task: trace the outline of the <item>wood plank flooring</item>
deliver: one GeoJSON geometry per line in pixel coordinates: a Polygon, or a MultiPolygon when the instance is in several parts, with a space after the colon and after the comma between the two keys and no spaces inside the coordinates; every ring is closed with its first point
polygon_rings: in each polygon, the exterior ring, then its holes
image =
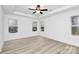
{"type": "Polygon", "coordinates": [[[4,50],[0,53],[3,54],[78,54],[79,52],[79,48],[74,46],[73,46],[63,43],[50,39],[44,37],[38,36],[34,37],[27,38],[19,39],[18,39],[5,42],[3,49],[4,50]]]}

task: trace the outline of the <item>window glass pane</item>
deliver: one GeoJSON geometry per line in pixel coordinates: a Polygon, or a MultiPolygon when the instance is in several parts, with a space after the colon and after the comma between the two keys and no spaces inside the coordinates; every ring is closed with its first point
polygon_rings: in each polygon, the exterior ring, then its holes
{"type": "Polygon", "coordinates": [[[72,19],[72,25],[79,25],[79,16],[73,16],[72,19]]]}
{"type": "Polygon", "coordinates": [[[72,34],[75,35],[79,35],[79,27],[72,27],[72,34]]]}

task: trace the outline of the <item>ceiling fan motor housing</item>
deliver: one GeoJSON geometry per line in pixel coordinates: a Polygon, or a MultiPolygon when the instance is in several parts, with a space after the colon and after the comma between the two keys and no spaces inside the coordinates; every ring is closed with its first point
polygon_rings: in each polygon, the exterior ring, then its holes
{"type": "Polygon", "coordinates": [[[40,5],[38,5],[37,4],[36,9],[31,9],[30,7],[30,10],[34,10],[33,14],[38,13],[42,14],[44,13],[40,11],[48,11],[48,9],[40,9],[40,5]]]}

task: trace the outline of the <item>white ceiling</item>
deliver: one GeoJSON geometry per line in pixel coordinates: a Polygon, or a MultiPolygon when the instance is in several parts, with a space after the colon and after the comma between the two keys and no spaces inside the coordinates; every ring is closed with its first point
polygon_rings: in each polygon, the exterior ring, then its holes
{"type": "Polygon", "coordinates": [[[25,15],[31,17],[37,17],[37,15],[39,15],[41,17],[48,14],[55,12],[57,12],[59,10],[60,12],[61,9],[65,9],[66,7],[66,9],[74,6],[62,5],[41,5],[41,8],[48,8],[48,11],[44,11],[43,14],[36,14],[32,14],[33,11],[28,9],[29,8],[35,8],[37,6],[33,5],[4,5],[2,6],[5,14],[12,14],[25,15]]]}

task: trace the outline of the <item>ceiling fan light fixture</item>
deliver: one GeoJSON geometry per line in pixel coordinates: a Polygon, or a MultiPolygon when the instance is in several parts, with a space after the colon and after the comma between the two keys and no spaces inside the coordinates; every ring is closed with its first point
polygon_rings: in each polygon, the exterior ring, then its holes
{"type": "Polygon", "coordinates": [[[43,14],[43,11],[48,11],[48,9],[43,8],[43,9],[39,6],[41,5],[36,5],[36,8],[35,9],[31,8],[29,8],[29,10],[33,10],[34,11],[33,14],[38,13],[36,14],[40,13],[38,14],[43,14]]]}
{"type": "Polygon", "coordinates": [[[38,11],[37,9],[36,13],[40,13],[39,9],[38,11]]]}

